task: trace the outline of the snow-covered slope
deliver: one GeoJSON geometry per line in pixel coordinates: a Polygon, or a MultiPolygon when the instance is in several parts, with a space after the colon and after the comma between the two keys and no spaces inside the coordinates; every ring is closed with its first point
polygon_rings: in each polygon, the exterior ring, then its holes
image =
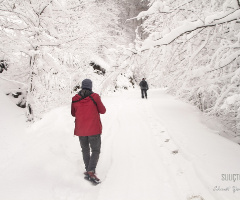
{"type": "Polygon", "coordinates": [[[0,166],[0,170],[1,172],[3,168],[8,167],[8,163],[12,160],[11,158],[15,156],[18,152],[18,149],[21,149],[26,138],[25,130],[27,126],[26,121],[25,115],[22,109],[16,106],[15,102],[10,98],[7,96],[0,90],[0,160],[1,164],[0,166]]]}
{"type": "Polygon", "coordinates": [[[107,109],[106,115],[102,115],[103,130],[102,139],[102,151],[97,170],[98,176],[103,180],[99,186],[93,186],[83,178],[84,168],[78,138],[73,136],[74,120],[70,114],[70,105],[52,110],[42,120],[27,128],[22,111],[15,107],[4,94],[0,94],[1,108],[0,116],[1,124],[0,157],[1,161],[0,174],[0,199],[13,200],[60,200],[64,199],[73,200],[184,200],[237,200],[240,196],[240,177],[235,175],[236,181],[221,180],[227,175],[240,174],[240,146],[216,134],[216,130],[212,130],[202,123],[203,116],[198,110],[165,94],[164,90],[149,90],[149,100],[141,99],[139,90],[132,90],[101,98],[107,109]],[[239,191],[234,192],[232,187],[238,187],[239,191]],[[230,191],[216,191],[222,189],[228,190],[228,186],[230,191]]]}

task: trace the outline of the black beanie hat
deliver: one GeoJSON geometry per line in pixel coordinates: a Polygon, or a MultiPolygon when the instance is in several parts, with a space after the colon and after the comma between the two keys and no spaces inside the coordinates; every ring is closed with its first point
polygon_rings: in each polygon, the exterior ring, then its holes
{"type": "Polygon", "coordinates": [[[89,79],[84,79],[82,82],[82,89],[88,89],[92,90],[92,81],[89,79]]]}

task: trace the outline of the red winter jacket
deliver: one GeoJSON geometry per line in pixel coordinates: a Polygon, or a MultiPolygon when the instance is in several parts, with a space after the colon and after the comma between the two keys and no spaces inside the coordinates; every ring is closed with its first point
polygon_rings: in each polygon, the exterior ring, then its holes
{"type": "MultiPolygon", "coordinates": [[[[76,103],[72,103],[71,108],[71,113],[75,118],[75,126],[74,135],[81,136],[88,136],[100,134],[102,133],[102,126],[100,118],[100,114],[104,114],[106,111],[106,109],[101,100],[99,95],[95,93],[90,94],[95,101],[97,105],[97,107],[94,103],[89,96],[76,103]]],[[[78,94],[72,98],[72,101],[76,101],[80,99],[82,97],[78,94]]]]}

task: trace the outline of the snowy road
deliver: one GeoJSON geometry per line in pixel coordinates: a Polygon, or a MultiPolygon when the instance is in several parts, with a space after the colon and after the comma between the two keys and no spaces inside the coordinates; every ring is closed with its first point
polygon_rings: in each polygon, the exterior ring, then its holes
{"type": "MultiPolygon", "coordinates": [[[[240,198],[240,180],[233,181],[222,180],[222,174],[240,174],[240,146],[218,135],[215,130],[208,129],[202,122],[203,117],[198,110],[168,95],[162,90],[149,90],[149,100],[140,99],[140,91],[124,92],[101,98],[107,109],[106,115],[102,115],[103,130],[102,139],[102,150],[100,159],[97,169],[98,176],[102,179],[102,183],[95,187],[83,179],[84,168],[78,138],[73,136],[74,120],[70,114],[70,106],[58,108],[47,114],[42,120],[26,130],[23,128],[24,122],[17,124],[19,112],[13,109],[6,118],[2,107],[0,119],[5,126],[1,130],[1,147],[0,160],[5,162],[0,167],[0,199],[14,200],[120,200],[234,200],[240,198]],[[232,191],[235,186],[239,191],[232,191]],[[229,190],[219,191],[221,189],[229,188],[229,190]],[[10,124],[15,124],[14,130],[10,124]]],[[[6,104],[5,109],[14,105],[8,102],[5,96],[0,96],[1,103],[6,104]]]]}

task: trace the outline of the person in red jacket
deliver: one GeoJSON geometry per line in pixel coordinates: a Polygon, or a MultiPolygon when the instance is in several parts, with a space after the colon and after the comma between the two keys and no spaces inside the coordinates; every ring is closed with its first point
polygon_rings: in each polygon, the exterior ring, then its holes
{"type": "Polygon", "coordinates": [[[75,116],[75,126],[74,135],[79,136],[80,145],[82,149],[83,160],[85,165],[86,172],[84,172],[86,178],[95,182],[101,181],[95,176],[95,171],[99,158],[101,144],[102,122],[101,124],[100,114],[103,114],[107,111],[101,100],[98,94],[92,92],[92,81],[89,79],[84,79],[82,82],[81,91],[72,98],[71,113],[74,118],[75,116]],[[90,148],[92,153],[90,154],[90,148]]]}

